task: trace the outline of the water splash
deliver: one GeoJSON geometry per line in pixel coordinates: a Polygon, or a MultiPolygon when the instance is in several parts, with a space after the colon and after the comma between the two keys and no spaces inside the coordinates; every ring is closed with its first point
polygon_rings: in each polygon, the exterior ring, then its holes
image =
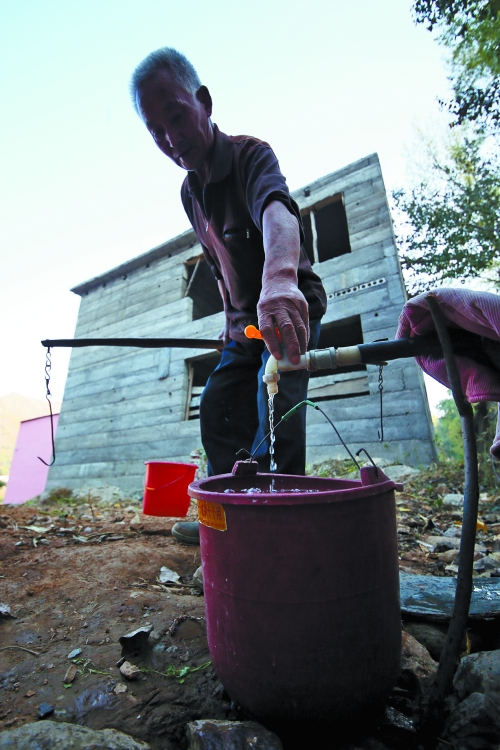
{"type": "Polygon", "coordinates": [[[270,460],[270,472],[276,472],[277,466],[274,457],[274,445],[275,441],[274,424],[274,394],[269,394],[268,404],[269,414],[270,440],[269,450],[270,460]]]}

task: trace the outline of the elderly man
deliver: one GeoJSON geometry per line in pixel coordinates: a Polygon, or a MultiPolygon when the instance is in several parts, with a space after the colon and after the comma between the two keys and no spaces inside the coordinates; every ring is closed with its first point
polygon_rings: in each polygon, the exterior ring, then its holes
{"type": "MultiPolygon", "coordinates": [[[[252,452],[268,431],[267,393],[261,379],[270,352],[279,360],[283,344],[292,364],[297,363],[302,352],[317,345],[321,319],[326,309],[326,296],[319,278],[314,272],[302,246],[303,232],[299,208],[291,197],[277,160],[269,145],[253,137],[224,135],[212,121],[212,98],[190,62],[173,48],[163,48],[152,53],[136,67],[131,82],[131,92],[134,105],[160,150],[187,173],[181,192],[183,205],[203,249],[205,258],[217,280],[225,311],[225,325],[221,335],[224,345],[220,362],[208,380],[200,403],[200,421],[202,440],[207,456],[209,475],[230,472],[240,448],[252,452]],[[265,342],[246,339],[243,329],[250,324],[258,325],[265,342]]],[[[303,474],[305,470],[305,410],[301,410],[277,430],[275,450],[277,469],[280,473],[303,474]]],[[[275,403],[275,423],[293,406],[307,397],[308,372],[283,373],[275,403]]],[[[173,534],[183,542],[198,543],[198,530],[196,524],[178,523],[173,534]]],[[[268,445],[264,443],[256,455],[260,470],[269,471],[268,445]]]]}

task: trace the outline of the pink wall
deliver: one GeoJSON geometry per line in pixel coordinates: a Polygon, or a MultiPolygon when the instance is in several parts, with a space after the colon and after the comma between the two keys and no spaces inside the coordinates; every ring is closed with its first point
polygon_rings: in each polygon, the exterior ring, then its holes
{"type": "MultiPolygon", "coordinates": [[[[52,458],[50,416],[45,416],[21,422],[18,434],[4,499],[4,503],[17,504],[22,503],[39,495],[44,491],[48,473],[48,468],[37,457],[41,456],[48,463],[52,458]]],[[[59,414],[55,414],[54,419],[54,435],[56,431],[59,414]]]]}

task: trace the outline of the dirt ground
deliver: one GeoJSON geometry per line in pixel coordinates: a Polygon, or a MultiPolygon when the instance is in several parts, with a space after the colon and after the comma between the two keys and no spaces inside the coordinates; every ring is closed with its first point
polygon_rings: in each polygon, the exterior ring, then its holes
{"type": "MultiPolygon", "coordinates": [[[[8,605],[14,617],[0,616],[0,730],[37,720],[40,703],[49,703],[55,710],[55,718],[97,728],[115,728],[148,742],[157,750],[177,750],[185,747],[185,723],[198,718],[241,718],[211,668],[205,633],[203,600],[191,579],[200,562],[199,548],[181,545],[169,533],[175,519],[144,517],[138,504],[127,501],[110,505],[62,502],[0,507],[0,603],[8,605]],[[123,654],[118,638],[146,624],[154,625],[148,647],[126,657],[142,671],[137,681],[126,681],[116,666],[123,654]],[[179,573],[181,580],[175,586],[159,584],[158,575],[163,565],[179,573]],[[65,682],[65,675],[72,662],[78,671],[74,682],[65,682]],[[69,654],[76,649],[82,650],[70,660],[69,654]]],[[[435,471],[412,480],[397,497],[401,568],[407,572],[453,576],[453,552],[435,553],[427,540],[460,525],[460,509],[444,509],[439,499],[448,492],[461,491],[460,480],[435,471]]],[[[500,559],[500,497],[483,494],[478,538],[485,550],[478,558],[500,559]]],[[[496,567],[476,571],[477,575],[500,575],[500,560],[496,567]]],[[[196,517],[193,505],[189,517],[196,517]]]]}

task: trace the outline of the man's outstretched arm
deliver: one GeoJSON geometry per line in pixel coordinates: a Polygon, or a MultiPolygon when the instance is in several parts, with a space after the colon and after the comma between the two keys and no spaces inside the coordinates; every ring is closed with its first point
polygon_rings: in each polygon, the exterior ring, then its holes
{"type": "Polygon", "coordinates": [[[305,353],[309,336],[308,302],[298,288],[297,272],[300,250],[300,234],[298,220],[280,200],[270,202],[265,208],[262,221],[265,258],[262,280],[262,290],[257,307],[259,328],[272,355],[278,360],[281,356],[281,348],[275,330],[275,326],[279,330],[291,364],[298,364],[301,353],[305,353]]]}

